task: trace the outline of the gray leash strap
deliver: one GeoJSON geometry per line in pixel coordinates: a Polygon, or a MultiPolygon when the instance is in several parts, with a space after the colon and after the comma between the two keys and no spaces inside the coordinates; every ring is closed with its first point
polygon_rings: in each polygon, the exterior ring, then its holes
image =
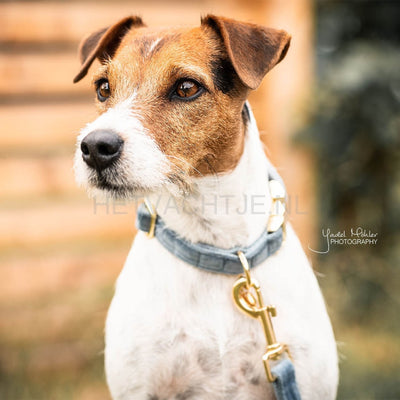
{"type": "Polygon", "coordinates": [[[286,358],[281,360],[276,364],[272,367],[271,371],[275,379],[273,386],[276,400],[302,400],[297,386],[294,367],[290,359],[286,358]]]}

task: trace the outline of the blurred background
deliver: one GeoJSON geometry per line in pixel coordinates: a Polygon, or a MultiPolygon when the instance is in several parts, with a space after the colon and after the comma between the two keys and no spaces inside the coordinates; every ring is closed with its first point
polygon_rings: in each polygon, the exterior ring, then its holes
{"type": "Polygon", "coordinates": [[[148,25],[198,25],[200,16],[209,12],[284,29],[294,36],[287,58],[269,74],[258,91],[250,98],[269,158],[274,162],[287,184],[289,218],[295,227],[318,276],[328,305],[341,355],[341,377],[338,399],[400,399],[400,319],[399,315],[400,209],[400,4],[395,1],[228,0],[158,1],[153,0],[81,1],[0,1],[0,399],[43,399],[109,399],[103,372],[103,329],[106,312],[113,294],[113,285],[129,249],[134,233],[134,206],[124,203],[96,204],[75,186],[72,167],[76,136],[82,126],[95,117],[90,78],[73,85],[72,80],[79,68],[76,50],[82,36],[130,14],[140,14],[148,25]],[[326,240],[322,235],[323,230],[349,232],[359,227],[378,235],[376,245],[332,245],[328,253],[319,254],[312,250],[326,251],[326,240]]]}

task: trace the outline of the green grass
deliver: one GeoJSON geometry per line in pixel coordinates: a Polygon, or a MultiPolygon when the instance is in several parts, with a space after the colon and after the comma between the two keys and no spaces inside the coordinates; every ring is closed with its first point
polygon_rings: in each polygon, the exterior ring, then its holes
{"type": "Polygon", "coordinates": [[[77,290],[42,296],[29,304],[19,303],[0,307],[2,322],[0,338],[0,399],[19,400],[48,399],[55,400],[80,399],[84,400],[95,399],[109,399],[103,371],[103,337],[105,314],[112,296],[112,286],[94,288],[87,290],[77,290]]]}

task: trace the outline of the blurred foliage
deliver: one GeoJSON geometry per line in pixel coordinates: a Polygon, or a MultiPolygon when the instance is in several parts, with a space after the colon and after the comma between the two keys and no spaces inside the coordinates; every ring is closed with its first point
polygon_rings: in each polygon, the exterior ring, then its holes
{"type": "Polygon", "coordinates": [[[0,305],[0,316],[3,322],[0,332],[0,400],[109,400],[110,398],[105,382],[103,359],[104,340],[102,334],[106,312],[114,290],[112,284],[105,286],[83,287],[73,289],[68,288],[33,297],[28,303],[27,300],[4,302],[0,305]]]}
{"type": "MultiPolygon", "coordinates": [[[[321,282],[335,327],[337,340],[345,343],[339,348],[344,357],[341,363],[341,380],[338,399],[400,399],[399,363],[400,355],[399,343],[400,325],[399,311],[400,293],[398,268],[400,264],[400,231],[399,227],[400,201],[400,3],[385,1],[321,1],[316,3],[316,18],[318,80],[308,126],[296,138],[313,149],[317,161],[320,226],[333,232],[345,231],[349,237],[350,229],[359,227],[378,234],[377,245],[362,246],[346,245],[331,247],[330,252],[319,256],[316,263],[325,276],[321,282]]],[[[326,247],[326,240],[321,236],[321,248],[326,247]]]]}

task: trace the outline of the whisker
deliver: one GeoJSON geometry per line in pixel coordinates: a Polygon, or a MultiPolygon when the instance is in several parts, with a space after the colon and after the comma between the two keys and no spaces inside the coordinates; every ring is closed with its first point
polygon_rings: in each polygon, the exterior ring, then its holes
{"type": "MultiPolygon", "coordinates": [[[[205,161],[208,165],[212,174],[212,175],[215,179],[215,185],[218,191],[219,184],[219,180],[217,172],[208,159],[207,155],[204,159],[205,161]]],[[[185,159],[175,156],[166,154],[166,157],[168,157],[176,159],[184,163],[189,166],[195,171],[202,177],[205,177],[205,175],[201,173],[201,172],[185,159]]],[[[181,177],[175,176],[175,178],[179,178],[179,181],[183,187],[187,188],[191,187],[191,185],[183,179],[181,177]]],[[[183,173],[183,175],[188,176],[187,172],[180,167],[179,166],[175,166],[177,169],[183,173]]]]}
{"type": "MultiPolygon", "coordinates": [[[[204,175],[190,163],[182,158],[176,156],[165,154],[166,157],[168,157],[176,159],[182,162],[183,162],[189,166],[201,176],[204,177],[204,175]]],[[[180,170],[186,174],[186,172],[181,168],[177,166],[180,170]]]]}
{"type": "Polygon", "coordinates": [[[219,187],[219,178],[217,173],[215,169],[212,165],[208,159],[208,154],[204,159],[207,164],[209,167],[212,173],[212,175],[215,179],[217,188],[219,187]]]}

